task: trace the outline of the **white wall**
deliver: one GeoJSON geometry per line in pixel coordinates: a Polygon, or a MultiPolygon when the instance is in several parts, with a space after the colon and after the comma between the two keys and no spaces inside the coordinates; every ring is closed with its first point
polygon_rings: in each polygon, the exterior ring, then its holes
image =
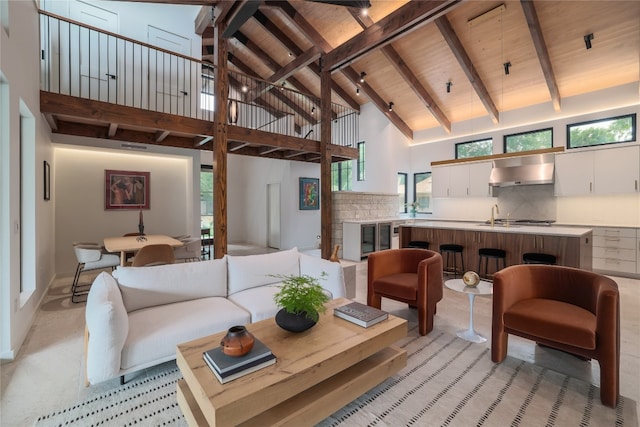
{"type": "Polygon", "coordinates": [[[117,150],[104,150],[67,146],[60,146],[55,148],[55,188],[53,193],[55,198],[56,237],[55,246],[57,275],[72,275],[77,264],[72,247],[73,241],[86,241],[102,243],[105,237],[120,236],[128,232],[137,232],[139,210],[105,210],[105,169],[116,170],[150,172],[149,186],[150,190],[150,209],[143,210],[145,234],[162,234],[172,236],[188,234],[199,236],[199,216],[195,225],[193,211],[200,206],[189,190],[194,187],[193,176],[194,158],[185,156],[147,155],[117,150]]]}
{"type": "Polygon", "coordinates": [[[47,127],[39,112],[39,59],[37,54],[24,55],[24,52],[37,52],[39,44],[37,5],[32,1],[12,1],[2,11],[9,14],[9,28],[0,28],[0,80],[3,88],[0,92],[1,117],[0,146],[0,310],[0,358],[12,358],[24,339],[31,325],[38,305],[55,274],[52,248],[55,237],[53,224],[54,212],[53,202],[43,201],[43,160],[52,161],[52,149],[47,136],[47,127]],[[29,142],[23,147],[22,186],[21,190],[20,124],[21,108],[32,116],[31,121],[34,127],[29,142]],[[21,263],[25,268],[21,274],[21,263]],[[21,281],[24,292],[20,292],[21,281]]]}

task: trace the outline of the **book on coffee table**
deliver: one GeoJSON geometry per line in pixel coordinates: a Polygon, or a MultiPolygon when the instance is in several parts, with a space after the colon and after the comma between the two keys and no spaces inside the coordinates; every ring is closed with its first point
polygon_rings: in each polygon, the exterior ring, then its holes
{"type": "Polygon", "coordinates": [[[218,347],[204,352],[203,357],[205,361],[219,381],[223,384],[230,381],[273,364],[276,362],[276,357],[267,346],[258,339],[254,337],[254,345],[251,351],[246,355],[237,357],[229,356],[223,353],[222,347],[218,347]]]}
{"type": "Polygon", "coordinates": [[[334,315],[341,318],[363,327],[367,328],[388,318],[388,313],[379,309],[356,302],[352,302],[346,305],[334,308],[334,315]]]}

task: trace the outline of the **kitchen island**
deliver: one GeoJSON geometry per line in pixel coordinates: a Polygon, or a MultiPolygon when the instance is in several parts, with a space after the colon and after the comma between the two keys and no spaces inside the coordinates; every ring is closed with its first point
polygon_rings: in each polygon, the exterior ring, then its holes
{"type": "Polygon", "coordinates": [[[558,265],[580,268],[588,270],[592,270],[592,230],[588,228],[553,226],[495,225],[484,223],[445,221],[414,221],[400,226],[400,247],[407,247],[410,241],[420,240],[429,242],[429,248],[437,252],[440,245],[450,243],[462,245],[466,270],[478,270],[478,249],[485,247],[502,249],[506,251],[506,265],[522,264],[522,255],[529,252],[544,253],[556,256],[558,265]]]}

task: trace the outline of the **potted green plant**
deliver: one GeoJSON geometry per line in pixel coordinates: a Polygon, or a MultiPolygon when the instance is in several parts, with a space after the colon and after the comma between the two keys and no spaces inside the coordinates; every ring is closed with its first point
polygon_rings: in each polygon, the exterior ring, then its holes
{"type": "MultiPolygon", "coordinates": [[[[325,304],[329,299],[327,294],[320,284],[318,279],[307,275],[277,275],[283,280],[281,289],[274,295],[274,300],[277,306],[282,308],[276,315],[275,319],[277,324],[284,329],[294,332],[301,332],[310,328],[316,324],[319,318],[319,313],[323,313],[326,309],[325,304]]],[[[325,277],[327,273],[323,272],[321,278],[325,277]]]]}

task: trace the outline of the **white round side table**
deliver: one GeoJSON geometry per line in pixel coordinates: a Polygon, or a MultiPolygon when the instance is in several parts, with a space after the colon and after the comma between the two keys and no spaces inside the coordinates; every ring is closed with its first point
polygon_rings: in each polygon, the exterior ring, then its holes
{"type": "Polygon", "coordinates": [[[453,279],[445,281],[445,286],[450,289],[457,292],[466,293],[469,299],[469,324],[468,329],[458,331],[457,336],[468,341],[476,343],[481,343],[487,341],[487,338],[479,334],[474,330],[473,313],[474,299],[476,295],[492,295],[493,291],[493,286],[491,282],[481,280],[476,287],[470,287],[465,285],[462,279],[453,279]]]}

